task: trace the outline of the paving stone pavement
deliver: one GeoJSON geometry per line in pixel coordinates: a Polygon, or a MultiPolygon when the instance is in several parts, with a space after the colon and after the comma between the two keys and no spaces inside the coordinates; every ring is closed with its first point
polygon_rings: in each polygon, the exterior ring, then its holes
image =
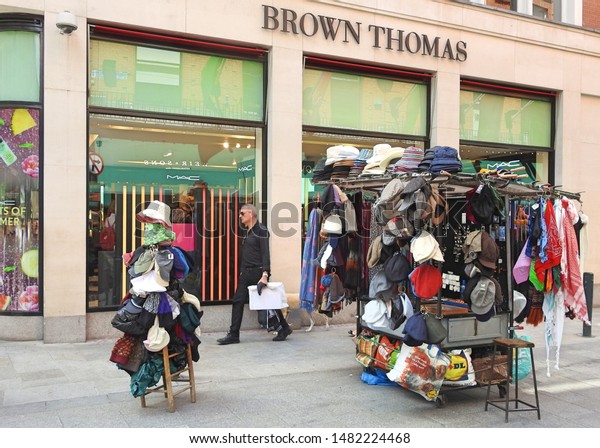
{"type": "MultiPolygon", "coordinates": [[[[356,328],[351,324],[315,327],[309,334],[299,327],[285,342],[271,342],[272,335],[263,330],[242,331],[240,344],[220,346],[215,341],[224,334],[203,334],[199,360],[195,365],[197,401],[191,404],[187,391],[175,397],[176,411],[169,414],[166,402],[159,393],[148,396],[148,408],[141,408],[140,400],[130,395],[128,375],[109,360],[114,340],[96,340],[83,343],[47,344],[40,342],[0,342],[0,428],[600,428],[600,338],[600,325],[594,323],[591,337],[582,337],[582,322],[566,320],[560,355],[560,370],[555,370],[552,353],[550,370],[551,376],[546,376],[546,353],[543,324],[537,327],[527,327],[520,333],[530,335],[535,343],[535,358],[542,419],[538,420],[535,412],[512,413],[505,424],[503,411],[493,408],[484,413],[485,388],[476,387],[449,392],[447,406],[439,408],[419,395],[400,387],[366,385],[360,378],[363,368],[354,360],[355,346],[348,332],[356,328]]],[[[521,397],[533,399],[531,382],[529,377],[521,382],[521,397]]]]}

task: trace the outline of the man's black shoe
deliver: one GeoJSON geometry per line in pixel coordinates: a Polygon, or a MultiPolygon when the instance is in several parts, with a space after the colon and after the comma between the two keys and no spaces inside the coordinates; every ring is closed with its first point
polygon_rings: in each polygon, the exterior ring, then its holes
{"type": "Polygon", "coordinates": [[[292,329],[288,327],[288,328],[280,330],[277,335],[273,338],[273,341],[285,341],[287,337],[288,336],[292,334],[292,329]]]}
{"type": "Polygon", "coordinates": [[[239,337],[232,336],[232,335],[228,333],[225,337],[218,339],[217,341],[219,345],[227,345],[237,343],[241,342],[240,341],[239,337]]]}

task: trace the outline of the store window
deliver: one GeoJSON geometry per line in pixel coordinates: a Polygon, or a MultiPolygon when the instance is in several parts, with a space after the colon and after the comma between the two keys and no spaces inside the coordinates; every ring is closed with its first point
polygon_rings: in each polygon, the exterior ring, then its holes
{"type": "Polygon", "coordinates": [[[313,170],[319,159],[326,157],[328,147],[339,145],[348,145],[356,147],[358,149],[372,149],[375,145],[382,144],[388,144],[393,147],[400,147],[405,148],[409,146],[415,146],[425,150],[426,142],[422,140],[403,138],[393,135],[364,136],[331,132],[309,131],[305,130],[303,133],[303,155],[302,178],[302,194],[301,203],[303,204],[302,213],[304,226],[308,221],[310,212],[320,200],[320,195],[325,187],[321,185],[316,185],[313,181],[313,170]]]}
{"type": "Polygon", "coordinates": [[[378,67],[307,57],[303,81],[303,183],[302,187],[303,223],[307,223],[310,212],[319,201],[324,186],[312,183],[313,169],[321,159],[326,158],[329,146],[348,145],[359,149],[371,149],[378,144],[387,144],[391,146],[404,148],[414,146],[425,149],[428,142],[429,81],[430,75],[382,67],[378,67]]]}
{"type": "Polygon", "coordinates": [[[0,314],[40,314],[42,310],[40,291],[40,152],[40,80],[41,76],[40,43],[41,20],[22,16],[16,17],[0,15],[0,250],[0,314]]]}
{"type": "Polygon", "coordinates": [[[425,84],[359,74],[308,68],[304,70],[303,87],[303,125],[341,129],[349,129],[374,133],[392,133],[406,135],[425,136],[427,121],[427,88],[425,84]]]}
{"type": "Polygon", "coordinates": [[[263,62],[187,52],[176,50],[93,39],[90,44],[90,106],[187,115],[262,122],[264,118],[263,62]]]}
{"type": "Polygon", "coordinates": [[[205,303],[220,303],[228,301],[235,291],[239,262],[239,209],[245,202],[258,203],[265,199],[264,156],[264,61],[261,55],[248,59],[178,50],[172,47],[92,39],[90,46],[90,85],[88,205],[88,310],[100,310],[117,307],[128,290],[129,276],[122,257],[144,244],[143,224],[135,218],[154,199],[169,205],[176,245],[184,250],[194,266],[185,279],[184,288],[205,303]]]}
{"type": "MultiPolygon", "coordinates": [[[[4,30],[0,29],[0,81],[0,101],[20,101],[36,103],[40,101],[40,76],[41,72],[40,43],[40,33],[32,31],[10,30],[4,30]]],[[[0,27],[3,25],[0,20],[0,27]]]]}
{"type": "MultiPolygon", "coordinates": [[[[476,4],[483,5],[497,9],[515,12],[535,17],[540,19],[568,24],[578,26],[586,25],[586,21],[594,21],[597,15],[595,7],[591,1],[571,0],[471,0],[471,3],[476,4]]],[[[457,0],[456,1],[463,2],[463,0],[457,0]]]]}
{"type": "Polygon", "coordinates": [[[169,205],[177,245],[185,250],[194,261],[195,267],[186,280],[186,289],[207,303],[228,300],[232,296],[237,275],[238,247],[238,210],[245,201],[257,203],[262,196],[262,132],[260,128],[195,123],[161,119],[126,117],[92,114],[90,118],[90,155],[88,228],[89,246],[89,308],[117,306],[127,289],[127,273],[121,256],[144,244],[142,225],[134,216],[153,200],[159,200],[169,205]],[[107,245],[103,239],[103,229],[109,226],[114,227],[115,239],[107,245]]]}
{"type": "Polygon", "coordinates": [[[553,157],[554,94],[501,86],[492,86],[481,83],[463,80],[461,89],[460,130],[460,149],[464,172],[473,173],[485,169],[509,168],[518,170],[521,181],[526,182],[551,182],[553,157]]]}

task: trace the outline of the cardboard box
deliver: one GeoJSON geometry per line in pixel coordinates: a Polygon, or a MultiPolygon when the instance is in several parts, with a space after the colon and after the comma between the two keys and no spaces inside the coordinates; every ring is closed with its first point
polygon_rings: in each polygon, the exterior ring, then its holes
{"type": "Polygon", "coordinates": [[[496,357],[493,375],[491,369],[492,357],[490,356],[482,358],[473,358],[472,361],[474,371],[477,383],[481,385],[487,385],[487,384],[491,375],[491,383],[494,384],[502,383],[507,381],[508,365],[508,357],[505,355],[497,355],[496,357]]]}

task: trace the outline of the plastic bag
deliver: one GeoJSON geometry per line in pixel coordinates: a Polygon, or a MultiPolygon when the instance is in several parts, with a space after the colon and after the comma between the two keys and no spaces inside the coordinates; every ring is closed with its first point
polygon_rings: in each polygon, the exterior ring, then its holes
{"type": "Polygon", "coordinates": [[[375,369],[371,371],[363,371],[361,375],[361,380],[369,385],[394,386],[399,386],[399,384],[387,378],[386,374],[383,370],[375,369]]]}
{"type": "MultiPolygon", "coordinates": [[[[511,382],[514,382],[514,378],[517,377],[519,381],[527,377],[531,373],[532,367],[530,349],[528,348],[519,348],[513,350],[512,378],[511,382]],[[518,357],[518,372],[517,369],[516,363],[515,361],[518,357]]],[[[514,337],[525,341],[530,342],[531,340],[530,336],[525,335],[519,336],[515,333],[514,337]]]]}

